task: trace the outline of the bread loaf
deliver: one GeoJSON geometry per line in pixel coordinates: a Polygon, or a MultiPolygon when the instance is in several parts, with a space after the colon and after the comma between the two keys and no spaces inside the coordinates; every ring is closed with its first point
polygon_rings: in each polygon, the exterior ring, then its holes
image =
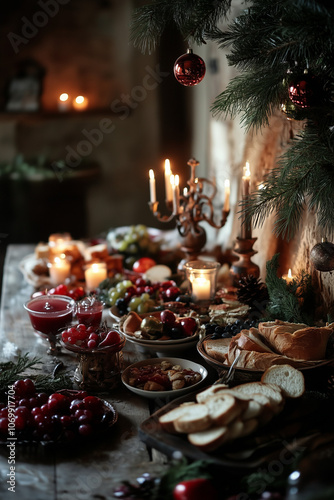
{"type": "Polygon", "coordinates": [[[294,330],[287,325],[277,325],[270,328],[264,328],[260,323],[259,330],[267,340],[275,349],[279,353],[283,355],[297,360],[312,361],[325,359],[328,340],[334,329],[327,327],[308,327],[298,328],[294,330]]]}
{"type": "Polygon", "coordinates": [[[229,338],[222,338],[220,339],[205,339],[203,342],[203,347],[205,351],[208,355],[214,359],[223,363],[226,362],[226,356],[228,352],[231,339],[229,338]]]}

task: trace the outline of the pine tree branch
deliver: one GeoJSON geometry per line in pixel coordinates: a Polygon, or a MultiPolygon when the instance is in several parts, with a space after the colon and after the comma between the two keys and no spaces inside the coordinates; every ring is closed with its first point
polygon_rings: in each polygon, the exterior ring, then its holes
{"type": "Polygon", "coordinates": [[[175,24],[185,39],[192,43],[200,44],[205,43],[206,34],[213,30],[216,26],[220,19],[225,18],[231,6],[232,0],[218,0],[214,1],[210,0],[154,0],[154,1],[135,10],[132,18],[130,38],[134,45],[144,52],[148,51],[150,53],[155,50],[164,31],[171,23],[175,24]]]}

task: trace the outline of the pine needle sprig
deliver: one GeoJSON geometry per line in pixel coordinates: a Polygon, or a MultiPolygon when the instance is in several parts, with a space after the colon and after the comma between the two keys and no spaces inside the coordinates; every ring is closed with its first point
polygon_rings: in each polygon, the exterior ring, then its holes
{"type": "Polygon", "coordinates": [[[259,74],[259,72],[247,73],[238,76],[231,80],[225,91],[220,94],[215,100],[211,108],[211,110],[214,116],[221,114],[223,109],[223,114],[233,117],[240,113],[241,115],[241,121],[246,128],[255,127],[260,127],[269,123],[269,118],[277,109],[282,97],[284,90],[282,79],[274,72],[268,68],[259,74]]]}
{"type": "Polygon", "coordinates": [[[310,325],[314,325],[314,309],[315,299],[310,275],[303,271],[289,284],[282,278],[278,277],[279,259],[279,254],[275,254],[271,260],[267,262],[266,269],[266,284],[270,299],[266,309],[266,320],[273,320],[278,319],[284,321],[298,323],[304,323],[310,325]]]}
{"type": "Polygon", "coordinates": [[[149,4],[141,7],[135,10],[132,18],[130,38],[134,45],[139,48],[142,52],[151,52],[156,49],[163,32],[171,23],[175,24],[183,36],[185,40],[199,44],[205,43],[205,38],[206,34],[215,28],[220,19],[224,18],[230,9],[232,0],[222,0],[218,1],[206,0],[155,0],[149,4]]]}
{"type": "Polygon", "coordinates": [[[42,362],[41,358],[34,357],[29,359],[29,354],[25,353],[24,355],[19,354],[16,361],[11,361],[0,363],[0,396],[3,396],[8,390],[8,386],[12,385],[17,380],[24,378],[31,378],[34,382],[37,391],[53,392],[60,389],[71,388],[74,386],[71,378],[67,373],[54,377],[50,375],[32,373],[31,370],[36,371],[40,370],[39,366],[42,362]],[[29,370],[29,376],[26,374],[29,370]]]}
{"type": "Polygon", "coordinates": [[[334,164],[333,137],[328,136],[325,140],[320,140],[319,134],[315,131],[313,126],[309,125],[294,140],[291,147],[280,158],[277,167],[273,169],[264,183],[263,189],[255,192],[245,202],[241,203],[241,211],[244,215],[247,222],[251,220],[255,228],[261,226],[266,218],[274,212],[276,217],[274,228],[275,233],[288,239],[292,238],[298,229],[303,211],[306,206],[311,211],[317,211],[319,225],[330,233],[334,231],[334,215],[332,197],[332,188],[334,181],[334,164]],[[317,189],[313,189],[316,184],[317,189]]]}

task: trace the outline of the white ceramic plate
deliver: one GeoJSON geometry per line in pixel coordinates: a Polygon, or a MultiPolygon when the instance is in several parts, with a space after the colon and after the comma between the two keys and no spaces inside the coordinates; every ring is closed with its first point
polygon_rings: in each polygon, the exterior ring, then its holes
{"type": "Polygon", "coordinates": [[[199,388],[207,376],[208,374],[207,370],[200,364],[187,360],[179,358],[154,358],[152,359],[144,360],[131,365],[125,369],[122,375],[122,382],[128,389],[138,395],[152,399],[158,399],[175,398],[194,391],[199,388]],[[184,369],[191,369],[201,374],[201,380],[195,384],[178,390],[154,391],[148,391],[131,386],[128,383],[129,376],[131,368],[160,363],[165,360],[168,361],[174,365],[180,365],[184,369]]]}

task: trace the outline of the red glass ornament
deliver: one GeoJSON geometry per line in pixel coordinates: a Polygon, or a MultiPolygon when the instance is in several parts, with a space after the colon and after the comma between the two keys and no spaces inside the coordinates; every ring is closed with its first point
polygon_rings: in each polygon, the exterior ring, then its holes
{"type": "Polygon", "coordinates": [[[297,106],[304,109],[309,108],[317,104],[318,98],[318,84],[316,78],[305,70],[303,75],[290,82],[288,91],[290,100],[297,106]]]}
{"type": "Polygon", "coordinates": [[[177,59],[174,65],[174,74],[177,81],[181,84],[185,86],[194,86],[201,82],[205,75],[206,69],[205,63],[201,57],[193,53],[192,49],[188,49],[186,54],[184,54],[177,59]]]}

